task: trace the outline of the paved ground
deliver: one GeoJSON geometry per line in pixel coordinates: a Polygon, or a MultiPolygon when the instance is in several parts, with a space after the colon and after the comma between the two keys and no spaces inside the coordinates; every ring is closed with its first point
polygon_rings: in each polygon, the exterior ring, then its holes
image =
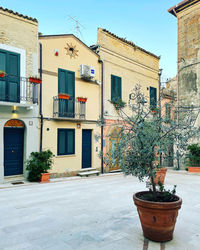
{"type": "Polygon", "coordinates": [[[77,178],[59,181],[53,181],[47,184],[21,185],[10,188],[6,185],[1,185],[0,194],[0,250],[39,250],[43,249],[54,250],[94,250],[98,249],[103,250],[165,250],[200,250],[200,175],[177,173],[168,172],[166,180],[167,187],[172,187],[175,182],[178,185],[177,194],[183,198],[183,205],[180,211],[174,234],[174,239],[170,242],[163,244],[155,243],[150,241],[144,240],[142,233],[138,216],[132,198],[133,193],[144,189],[144,183],[140,183],[135,177],[125,177],[121,174],[117,174],[83,179],[77,178]]]}

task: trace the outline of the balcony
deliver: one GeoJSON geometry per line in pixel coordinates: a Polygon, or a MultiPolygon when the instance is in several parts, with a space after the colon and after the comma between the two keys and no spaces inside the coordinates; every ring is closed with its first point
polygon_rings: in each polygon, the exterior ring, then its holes
{"type": "Polygon", "coordinates": [[[53,97],[53,117],[58,119],[69,120],[85,120],[86,118],[86,104],[87,103],[76,100],[74,97],[69,97],[69,99],[61,99],[57,96],[53,97]]]}
{"type": "Polygon", "coordinates": [[[30,82],[28,78],[9,75],[5,75],[4,77],[0,77],[0,105],[8,105],[25,106],[29,106],[32,104],[38,104],[38,84],[30,82]]]}

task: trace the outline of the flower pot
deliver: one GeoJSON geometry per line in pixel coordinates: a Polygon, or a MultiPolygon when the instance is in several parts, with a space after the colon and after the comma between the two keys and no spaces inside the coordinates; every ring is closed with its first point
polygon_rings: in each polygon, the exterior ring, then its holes
{"type": "Polygon", "coordinates": [[[87,98],[77,97],[78,102],[83,102],[84,104],[87,100],[87,98]]]}
{"type": "Polygon", "coordinates": [[[3,77],[1,78],[5,77],[5,73],[0,73],[0,77],[3,77]]]}
{"type": "Polygon", "coordinates": [[[142,199],[137,197],[137,196],[141,194],[147,193],[149,192],[139,192],[135,194],[134,193],[133,198],[134,202],[137,208],[144,236],[145,237],[153,241],[162,242],[172,240],[175,225],[177,216],[178,216],[178,211],[181,207],[182,201],[182,199],[177,196],[173,195],[178,199],[177,201],[169,202],[155,202],[143,200],[142,199]]]}
{"type": "Polygon", "coordinates": [[[29,77],[29,82],[34,83],[41,84],[42,82],[42,80],[37,78],[29,77]]]}
{"type": "Polygon", "coordinates": [[[69,95],[67,94],[58,94],[58,98],[60,99],[69,100],[69,95]]]}
{"type": "Polygon", "coordinates": [[[50,173],[42,173],[41,176],[40,182],[44,183],[45,182],[49,182],[50,177],[50,173]]]}
{"type": "Polygon", "coordinates": [[[200,167],[188,167],[188,172],[193,172],[200,173],[200,167]]]}
{"type": "Polygon", "coordinates": [[[161,168],[156,171],[156,175],[154,179],[155,184],[157,185],[159,181],[163,184],[164,184],[165,176],[166,176],[167,168],[161,168]]]}

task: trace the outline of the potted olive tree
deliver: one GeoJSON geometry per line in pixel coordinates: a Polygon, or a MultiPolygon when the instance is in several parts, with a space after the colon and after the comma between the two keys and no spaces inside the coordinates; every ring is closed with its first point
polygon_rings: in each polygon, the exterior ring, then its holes
{"type": "Polygon", "coordinates": [[[53,162],[53,153],[49,150],[45,150],[47,151],[37,152],[33,152],[31,153],[29,158],[26,163],[26,168],[29,172],[28,176],[28,180],[32,182],[38,181],[43,182],[49,182],[50,173],[48,173],[48,170],[51,169],[53,162]]]}
{"type": "MultiPolygon", "coordinates": [[[[181,207],[182,199],[175,195],[175,188],[171,191],[165,190],[164,186],[160,184],[160,188],[155,184],[156,171],[160,168],[159,159],[161,153],[163,158],[168,150],[168,148],[172,141],[179,146],[179,154],[185,150],[189,139],[200,130],[198,128],[193,126],[194,118],[191,112],[186,113],[179,115],[179,119],[172,119],[172,121],[166,123],[165,117],[161,117],[161,112],[152,113],[152,109],[149,105],[146,97],[141,92],[138,84],[130,96],[129,104],[128,104],[131,111],[131,115],[126,113],[123,109],[119,109],[118,112],[119,118],[117,124],[113,124],[119,128],[118,133],[114,135],[112,134],[108,135],[110,140],[114,140],[113,136],[117,136],[118,145],[116,144],[111,156],[111,152],[108,152],[105,158],[105,163],[110,165],[113,161],[117,161],[125,175],[133,175],[139,178],[140,181],[144,181],[145,178],[150,179],[149,186],[149,190],[136,193],[133,195],[133,199],[138,211],[143,231],[144,236],[150,240],[162,242],[171,240],[172,238],[178,211],[181,207]]],[[[176,114],[175,109],[174,110],[174,114],[176,114]]]]}

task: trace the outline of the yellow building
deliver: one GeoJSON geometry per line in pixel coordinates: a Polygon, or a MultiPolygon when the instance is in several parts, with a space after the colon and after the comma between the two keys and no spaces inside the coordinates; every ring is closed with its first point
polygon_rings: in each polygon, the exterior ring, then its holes
{"type": "Polygon", "coordinates": [[[38,85],[31,82],[29,77],[38,76],[38,23],[36,19],[0,7],[0,183],[5,181],[11,177],[23,178],[27,174],[25,162],[32,151],[38,151],[38,144],[39,140],[38,136],[39,132],[38,115],[38,85]]]}
{"type": "Polygon", "coordinates": [[[40,35],[39,40],[41,47],[40,62],[43,82],[42,87],[42,108],[41,112],[42,116],[42,137],[41,146],[42,150],[50,149],[54,154],[54,165],[51,171],[52,176],[66,176],[75,175],[82,170],[93,169],[100,169],[100,159],[98,155],[100,150],[100,145],[95,139],[95,135],[100,134],[100,128],[97,123],[100,117],[101,108],[100,104],[101,74],[101,65],[99,62],[99,56],[94,52],[75,36],[69,34],[67,35],[40,35]]]}
{"type": "MultiPolygon", "coordinates": [[[[127,104],[129,100],[129,95],[138,83],[141,87],[141,91],[156,105],[158,99],[159,81],[159,57],[134,44],[134,43],[125,39],[121,38],[110,32],[104,29],[98,28],[98,48],[94,46],[94,49],[98,49],[100,57],[103,62],[103,105],[105,125],[104,130],[103,152],[105,153],[114,148],[115,141],[111,142],[105,136],[115,130],[114,126],[113,126],[118,118],[117,111],[112,103],[117,99],[120,99],[127,104]]],[[[128,107],[125,107],[125,112],[129,113],[128,107]]]]}

